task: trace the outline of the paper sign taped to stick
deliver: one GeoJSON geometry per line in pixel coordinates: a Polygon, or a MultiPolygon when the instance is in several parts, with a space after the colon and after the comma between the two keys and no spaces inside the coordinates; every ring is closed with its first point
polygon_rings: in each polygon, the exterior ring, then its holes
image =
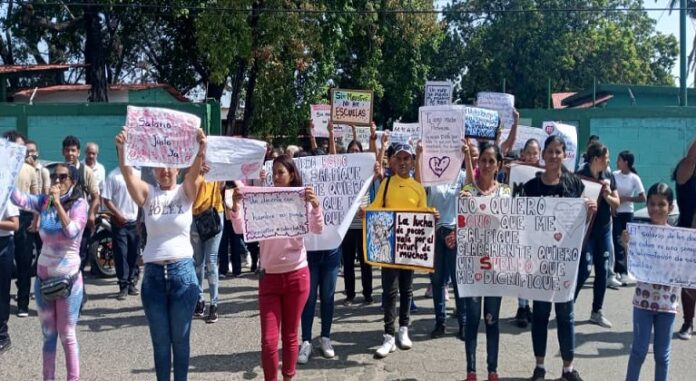
{"type": "Polygon", "coordinates": [[[328,129],[328,123],[331,117],[331,105],[325,104],[318,104],[314,105],[310,105],[311,119],[313,127],[312,135],[315,137],[321,137],[326,138],[329,136],[328,129]]]}
{"type": "Polygon", "coordinates": [[[447,81],[427,81],[425,87],[424,106],[429,106],[448,105],[452,103],[452,83],[447,81]]]}
{"type": "Polygon", "coordinates": [[[514,123],[514,106],[515,98],[512,94],[492,92],[479,92],[477,95],[476,106],[479,107],[492,110],[497,111],[502,122],[502,128],[511,128],[514,123]]]}
{"type": "MultiPolygon", "coordinates": [[[[360,205],[361,198],[367,191],[372,181],[374,164],[376,159],[373,152],[351,154],[314,156],[293,159],[302,175],[303,184],[312,186],[323,208],[324,220],[324,228],[322,234],[318,235],[311,233],[305,237],[305,245],[308,250],[331,250],[339,247],[360,205]]],[[[272,162],[268,161],[265,165],[267,176],[265,182],[266,186],[272,186],[272,162]]]]}
{"type": "Polygon", "coordinates": [[[308,205],[305,199],[305,188],[301,187],[292,188],[274,187],[247,187],[239,189],[243,193],[242,206],[244,213],[244,241],[249,242],[271,239],[300,237],[309,234],[309,226],[308,205]]]}
{"type": "Polygon", "coordinates": [[[2,216],[8,203],[12,191],[15,189],[17,177],[25,159],[26,149],[24,145],[17,144],[4,139],[0,139],[0,216],[2,216]]]}
{"type": "Polygon", "coordinates": [[[372,265],[384,267],[417,270],[432,272],[434,267],[435,243],[435,234],[436,226],[433,212],[408,211],[385,209],[368,209],[363,223],[364,243],[364,251],[366,262],[372,265]]]}
{"type": "Polygon", "coordinates": [[[266,150],[266,142],[250,139],[234,137],[218,136],[207,136],[206,159],[206,163],[209,167],[209,171],[205,176],[206,181],[222,181],[239,180],[258,179],[260,171],[263,167],[266,150]]]}
{"type": "Polygon", "coordinates": [[[407,123],[393,122],[393,133],[404,133],[409,135],[411,141],[415,140],[420,139],[421,136],[420,123],[407,123]]]}
{"type": "Polygon", "coordinates": [[[369,126],[372,122],[373,104],[373,92],[370,90],[357,90],[331,89],[331,96],[332,101],[331,106],[331,120],[335,123],[340,123],[369,126]]]}
{"type": "Polygon", "coordinates": [[[565,302],[573,300],[579,263],[585,231],[585,223],[587,211],[584,200],[580,198],[524,197],[507,198],[501,197],[461,198],[458,206],[457,253],[457,284],[460,297],[507,296],[550,302],[565,302]]]}
{"type": "Polygon", "coordinates": [[[626,228],[630,236],[627,254],[629,272],[639,281],[670,286],[675,286],[692,289],[696,288],[696,229],[680,228],[665,226],[629,223],[626,228]]]}
{"type": "Polygon", "coordinates": [[[464,125],[465,115],[463,106],[449,105],[451,106],[432,106],[419,108],[419,119],[421,127],[421,142],[423,149],[420,171],[422,185],[429,186],[447,184],[452,184],[458,176],[463,159],[462,146],[462,140],[464,136],[464,125]]]}
{"type": "Polygon", "coordinates": [[[575,167],[577,162],[578,152],[578,144],[577,131],[576,126],[548,121],[543,123],[542,129],[546,132],[547,137],[559,135],[563,138],[566,144],[566,158],[563,163],[566,168],[571,172],[575,172],[575,167]]]}
{"type": "Polygon", "coordinates": [[[499,125],[499,117],[498,112],[476,107],[466,107],[466,120],[465,124],[466,128],[466,137],[477,139],[491,140],[495,140],[499,125]]]}
{"type": "Polygon", "coordinates": [[[198,152],[199,146],[197,140],[197,134],[201,123],[200,118],[192,114],[163,108],[128,106],[126,124],[127,140],[125,144],[125,164],[129,166],[164,167],[171,167],[182,168],[189,167],[193,162],[198,152]]]}

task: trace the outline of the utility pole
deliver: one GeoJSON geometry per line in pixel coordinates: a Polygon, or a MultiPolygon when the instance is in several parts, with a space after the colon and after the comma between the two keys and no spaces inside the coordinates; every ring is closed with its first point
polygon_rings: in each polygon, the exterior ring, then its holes
{"type": "Polygon", "coordinates": [[[687,0],[680,0],[680,50],[680,106],[688,106],[687,95],[687,83],[688,75],[687,71],[686,38],[686,14],[687,0]]]}

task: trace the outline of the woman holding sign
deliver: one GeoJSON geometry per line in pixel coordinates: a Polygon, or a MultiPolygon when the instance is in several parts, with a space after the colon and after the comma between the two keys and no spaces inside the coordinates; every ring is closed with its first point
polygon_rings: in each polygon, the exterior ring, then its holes
{"type": "Polygon", "coordinates": [[[133,168],[125,164],[124,146],[129,138],[125,129],[115,137],[120,168],[130,195],[139,207],[143,209],[144,221],[148,235],[143,254],[145,265],[142,287],[141,298],[148,322],[154,353],[156,377],[158,381],[169,380],[173,353],[174,380],[187,380],[190,350],[190,329],[194,310],[199,294],[198,282],[194,268],[193,251],[190,240],[190,230],[193,218],[192,212],[193,204],[196,199],[201,180],[199,176],[206,150],[206,137],[202,130],[198,128],[197,137],[199,150],[181,185],[176,184],[178,168],[154,168],[154,174],[157,186],[149,184],[134,175],[133,168]]]}
{"type": "MultiPolygon", "coordinates": [[[[262,364],[265,380],[277,380],[279,358],[278,353],[278,339],[282,332],[283,361],[282,370],[283,380],[291,380],[295,375],[298,356],[298,327],[303,309],[310,291],[310,275],[303,237],[260,240],[259,306],[261,325],[262,364]]],[[[273,184],[277,187],[301,187],[303,183],[301,175],[292,158],[283,154],[273,161],[273,184]]],[[[311,187],[307,186],[305,192],[306,201],[309,205],[309,229],[312,233],[319,234],[323,231],[323,212],[318,198],[311,187]]],[[[240,205],[243,196],[239,189],[235,189],[232,208],[229,213],[235,232],[242,233],[244,222],[244,212],[240,205]]]]}
{"type": "MultiPolygon", "coordinates": [[[[551,136],[545,140],[542,156],[546,164],[545,171],[538,174],[524,185],[523,195],[527,197],[581,197],[584,190],[584,185],[578,177],[567,171],[563,165],[566,155],[566,144],[561,136],[551,136]]],[[[556,314],[558,341],[563,362],[562,381],[582,381],[579,374],[573,366],[575,342],[573,300],[562,303],[554,303],[556,314]]],[[[549,318],[551,311],[551,302],[534,301],[532,311],[532,339],[536,364],[531,381],[544,381],[546,373],[544,362],[546,351],[549,318]]],[[[587,207],[591,211],[596,210],[597,206],[595,200],[586,200],[587,207]]]]}

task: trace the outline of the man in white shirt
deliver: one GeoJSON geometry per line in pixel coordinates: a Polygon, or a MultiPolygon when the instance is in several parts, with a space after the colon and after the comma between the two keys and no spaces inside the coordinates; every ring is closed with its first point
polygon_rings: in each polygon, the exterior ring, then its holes
{"type": "Polygon", "coordinates": [[[85,159],[83,162],[87,167],[91,168],[97,183],[100,193],[103,191],[104,182],[106,177],[105,167],[97,161],[97,159],[99,152],[99,146],[93,142],[88,142],[85,147],[85,159]]]}
{"type": "Polygon", "coordinates": [[[11,342],[8,330],[8,324],[10,308],[10,296],[11,278],[13,266],[14,248],[13,234],[19,227],[19,210],[9,199],[3,212],[0,221],[0,356],[11,347],[11,342]]]}
{"type": "MultiPolygon", "coordinates": [[[[106,207],[113,215],[111,220],[112,234],[112,244],[119,288],[117,300],[125,300],[128,295],[139,295],[136,285],[138,272],[138,256],[139,238],[137,230],[138,207],[128,192],[121,170],[117,167],[109,173],[104,184],[102,199],[106,207]]],[[[133,169],[134,175],[140,178],[140,170],[133,169]]]]}

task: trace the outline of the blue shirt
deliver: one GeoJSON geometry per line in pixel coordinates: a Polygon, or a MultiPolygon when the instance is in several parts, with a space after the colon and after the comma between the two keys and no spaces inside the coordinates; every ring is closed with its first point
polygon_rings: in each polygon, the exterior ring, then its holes
{"type": "Polygon", "coordinates": [[[434,186],[426,188],[428,206],[437,209],[440,215],[437,225],[439,227],[446,227],[455,229],[457,221],[457,206],[459,198],[459,194],[465,184],[466,179],[466,175],[464,171],[460,171],[458,177],[452,184],[434,186]]]}

